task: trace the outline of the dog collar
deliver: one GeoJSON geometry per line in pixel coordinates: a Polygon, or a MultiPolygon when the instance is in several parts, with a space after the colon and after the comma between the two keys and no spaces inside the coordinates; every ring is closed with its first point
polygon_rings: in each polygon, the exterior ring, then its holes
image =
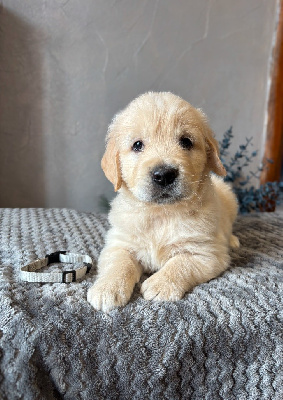
{"type": "Polygon", "coordinates": [[[85,274],[89,272],[93,264],[93,262],[90,256],[71,253],[67,253],[66,251],[58,251],[47,255],[42,259],[38,259],[22,267],[20,271],[20,280],[30,282],[57,283],[67,283],[74,282],[78,279],[82,278],[85,274]],[[53,263],[83,263],[84,266],[74,270],[70,270],[61,272],[34,272],[40,269],[53,263]]]}

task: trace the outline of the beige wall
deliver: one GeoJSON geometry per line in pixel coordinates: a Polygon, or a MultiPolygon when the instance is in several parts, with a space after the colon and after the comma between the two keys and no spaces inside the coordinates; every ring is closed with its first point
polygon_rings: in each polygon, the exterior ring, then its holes
{"type": "Polygon", "coordinates": [[[112,198],[113,190],[100,169],[100,160],[103,153],[106,129],[114,114],[140,93],[150,90],[171,91],[183,97],[207,113],[218,138],[233,124],[236,145],[243,142],[246,137],[254,136],[255,148],[262,148],[269,65],[276,14],[276,0],[161,0],[157,1],[131,0],[120,1],[76,0],[63,1],[53,0],[3,0],[0,5],[0,207],[69,207],[87,211],[98,210],[98,198],[102,194],[112,198]]]}

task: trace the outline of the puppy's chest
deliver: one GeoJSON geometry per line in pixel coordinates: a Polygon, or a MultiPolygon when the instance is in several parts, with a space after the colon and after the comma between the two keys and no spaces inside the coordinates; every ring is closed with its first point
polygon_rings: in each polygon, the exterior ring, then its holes
{"type": "Polygon", "coordinates": [[[142,265],[146,271],[155,271],[159,269],[172,257],[176,254],[185,250],[185,248],[189,241],[190,233],[190,227],[183,221],[173,221],[160,217],[152,216],[150,219],[141,221],[139,229],[132,229],[132,238],[131,249],[134,253],[136,258],[142,265]]]}

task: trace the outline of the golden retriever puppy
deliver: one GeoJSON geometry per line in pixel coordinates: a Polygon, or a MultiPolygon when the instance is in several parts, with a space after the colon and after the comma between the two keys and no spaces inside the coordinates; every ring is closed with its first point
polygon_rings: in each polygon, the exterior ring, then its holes
{"type": "Polygon", "coordinates": [[[106,151],[102,160],[102,167],[106,176],[113,184],[118,194],[112,203],[112,208],[109,217],[111,227],[106,237],[106,243],[98,261],[98,278],[88,292],[88,300],[95,309],[107,312],[116,307],[125,305],[131,297],[134,287],[144,272],[153,274],[142,283],[141,291],[145,300],[164,301],[177,301],[198,284],[211,280],[226,270],[229,265],[229,246],[238,247],[239,241],[232,233],[232,225],[237,215],[237,201],[229,186],[218,176],[225,176],[226,172],[219,158],[218,145],[203,113],[179,97],[168,92],[149,92],[135,99],[121,112],[115,116],[108,130],[106,151]]]}

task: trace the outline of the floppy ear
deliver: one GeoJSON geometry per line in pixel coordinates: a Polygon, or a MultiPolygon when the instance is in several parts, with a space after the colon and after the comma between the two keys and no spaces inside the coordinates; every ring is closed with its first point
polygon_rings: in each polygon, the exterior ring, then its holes
{"type": "Polygon", "coordinates": [[[226,176],[227,173],[219,157],[219,151],[218,142],[213,137],[211,133],[209,137],[205,137],[207,151],[208,167],[209,165],[211,171],[220,176],[226,176]]]}
{"type": "Polygon", "coordinates": [[[214,138],[214,134],[210,127],[209,126],[206,115],[204,113],[199,107],[197,110],[201,119],[204,124],[205,134],[205,138],[207,155],[208,165],[211,171],[220,176],[226,176],[227,173],[219,157],[219,149],[217,140],[214,138]]]}
{"type": "Polygon", "coordinates": [[[116,143],[115,144],[115,139],[110,137],[107,143],[106,150],[103,157],[101,162],[101,166],[108,180],[113,184],[115,192],[120,189],[122,182],[120,165],[119,154],[116,143]]]}

